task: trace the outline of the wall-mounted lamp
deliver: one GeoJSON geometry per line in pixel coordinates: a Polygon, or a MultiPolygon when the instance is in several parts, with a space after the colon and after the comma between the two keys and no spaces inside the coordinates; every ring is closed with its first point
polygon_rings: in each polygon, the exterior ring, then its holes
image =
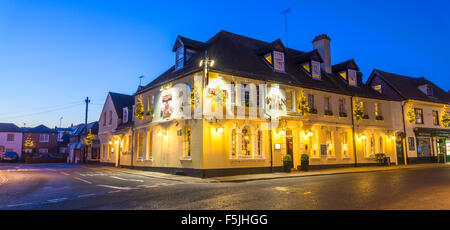
{"type": "Polygon", "coordinates": [[[115,144],[119,144],[119,140],[115,140],[114,144],[115,142],[115,144]]]}
{"type": "Polygon", "coordinates": [[[391,138],[392,140],[396,140],[396,136],[392,136],[391,138]]]}
{"type": "Polygon", "coordinates": [[[366,135],[364,134],[363,134],[359,137],[362,139],[366,139],[366,135]]]}
{"type": "Polygon", "coordinates": [[[284,130],[280,130],[279,133],[281,135],[285,135],[285,131],[284,130]]]}
{"type": "Polygon", "coordinates": [[[309,137],[310,135],[310,137],[314,135],[315,134],[311,131],[310,130],[307,134],[309,137]]]}
{"type": "Polygon", "coordinates": [[[221,127],[219,128],[217,128],[216,131],[217,133],[222,134],[223,132],[223,128],[221,127]]]}
{"type": "Polygon", "coordinates": [[[160,130],[157,134],[157,136],[162,136],[163,134],[162,130],[161,132],[160,130]]]}

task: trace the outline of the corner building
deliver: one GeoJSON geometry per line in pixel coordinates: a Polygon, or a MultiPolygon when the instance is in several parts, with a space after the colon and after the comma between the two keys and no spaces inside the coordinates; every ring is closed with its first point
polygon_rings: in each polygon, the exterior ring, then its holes
{"type": "MultiPolygon", "coordinates": [[[[403,129],[400,102],[376,91],[362,82],[362,74],[353,59],[332,66],[330,51],[331,39],[325,35],[319,35],[313,41],[313,50],[305,52],[287,48],[279,39],[272,42],[264,42],[225,31],[221,31],[206,42],[201,42],[178,36],[172,50],[175,54],[175,62],[173,66],[147,85],[138,89],[134,96],[134,105],[130,112],[133,116],[128,122],[120,121],[117,129],[110,130],[110,139],[104,138],[101,142],[117,143],[117,158],[104,156],[100,159],[116,159],[115,165],[201,177],[209,177],[253,173],[275,172],[282,170],[284,155],[289,154],[293,159],[293,168],[301,167],[300,154],[309,154],[311,169],[376,164],[375,154],[384,153],[395,164],[398,158],[396,150],[396,134],[403,129]]],[[[127,114],[130,109],[126,107],[123,112],[127,114]]]]}

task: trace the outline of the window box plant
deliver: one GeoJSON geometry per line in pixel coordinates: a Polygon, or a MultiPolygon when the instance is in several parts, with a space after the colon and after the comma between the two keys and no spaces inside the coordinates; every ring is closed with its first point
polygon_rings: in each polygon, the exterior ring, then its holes
{"type": "Polygon", "coordinates": [[[283,168],[284,172],[291,172],[292,164],[292,159],[291,155],[287,154],[283,157],[283,168]]]}
{"type": "Polygon", "coordinates": [[[310,114],[317,114],[317,109],[315,108],[310,108],[309,111],[310,114]]]}
{"type": "Polygon", "coordinates": [[[347,114],[344,112],[340,112],[339,115],[341,117],[347,117],[347,114]]]}
{"type": "Polygon", "coordinates": [[[333,116],[333,112],[329,110],[325,110],[324,113],[325,115],[329,116],[333,116]]]}
{"type": "Polygon", "coordinates": [[[153,116],[154,112],[154,109],[149,110],[146,114],[148,116],[153,116]]]}
{"type": "Polygon", "coordinates": [[[380,166],[385,164],[386,162],[386,155],[383,153],[377,153],[376,155],[375,153],[375,158],[378,163],[380,166]]]}
{"type": "Polygon", "coordinates": [[[309,156],[306,154],[302,154],[301,157],[301,170],[304,171],[308,171],[309,169],[309,156]]]}
{"type": "Polygon", "coordinates": [[[369,119],[369,116],[366,114],[362,116],[362,119],[367,119],[365,120],[369,119]]]}
{"type": "Polygon", "coordinates": [[[376,115],[376,120],[383,121],[384,119],[384,117],[380,115],[378,115],[377,117],[376,115]]]}

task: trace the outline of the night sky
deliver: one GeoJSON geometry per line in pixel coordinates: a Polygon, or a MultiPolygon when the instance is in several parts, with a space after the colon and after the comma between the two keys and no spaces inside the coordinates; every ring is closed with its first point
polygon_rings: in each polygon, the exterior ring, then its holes
{"type": "Polygon", "coordinates": [[[28,1],[0,0],[0,122],[12,122],[20,126],[33,126],[44,124],[51,127],[58,126],[62,116],[62,127],[84,122],[84,100],[88,95],[91,99],[89,121],[97,121],[108,91],[130,94],[135,92],[139,83],[139,76],[144,74],[143,85],[148,83],[175,63],[171,49],[178,35],[201,41],[206,41],[221,30],[225,30],[269,42],[279,38],[285,43],[284,17],[279,13],[289,7],[293,10],[288,14],[288,47],[304,51],[312,50],[311,40],[317,35],[324,33],[331,37],[331,55],[333,64],[353,58],[361,69],[366,80],[373,68],[415,77],[424,76],[446,90],[450,89],[449,75],[450,71],[450,5],[449,1],[375,1],[211,1],[113,1],[76,0],[52,1],[48,0],[28,1]]]}

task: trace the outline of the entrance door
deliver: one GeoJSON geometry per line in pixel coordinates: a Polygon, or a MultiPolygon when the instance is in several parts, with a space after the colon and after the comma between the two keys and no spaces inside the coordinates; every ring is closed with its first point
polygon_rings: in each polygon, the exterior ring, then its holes
{"type": "Polygon", "coordinates": [[[293,168],[293,162],[294,158],[293,153],[293,137],[286,137],[286,146],[287,154],[289,154],[290,155],[292,159],[291,168],[293,168]]]}
{"type": "Polygon", "coordinates": [[[396,144],[397,160],[398,164],[404,165],[404,151],[403,142],[400,138],[400,140],[398,140],[397,139],[396,144]]]}

